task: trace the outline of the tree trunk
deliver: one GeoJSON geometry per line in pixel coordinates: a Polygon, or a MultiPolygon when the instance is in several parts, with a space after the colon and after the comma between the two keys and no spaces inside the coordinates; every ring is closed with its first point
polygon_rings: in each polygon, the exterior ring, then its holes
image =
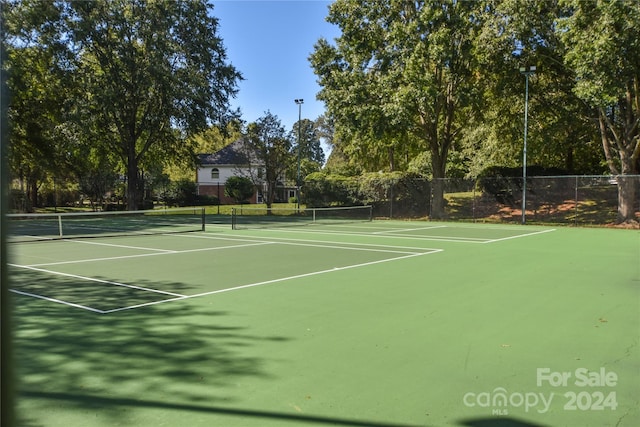
{"type": "Polygon", "coordinates": [[[619,175],[617,178],[618,188],[618,209],[617,222],[621,223],[635,219],[636,188],[637,188],[638,176],[619,175]]]}
{"type": "Polygon", "coordinates": [[[29,195],[31,199],[31,207],[35,208],[39,206],[38,197],[38,183],[36,179],[32,178],[29,183],[29,195]]]}
{"type": "MultiPolygon", "coordinates": [[[[264,196],[264,201],[266,206],[269,211],[272,207],[272,205],[274,200],[275,192],[275,185],[277,185],[270,180],[267,183],[267,190],[265,195],[264,196]]],[[[270,210],[268,213],[270,214],[270,210]]]]}
{"type": "MultiPolygon", "coordinates": [[[[603,109],[599,109],[599,122],[604,151],[612,174],[617,175],[618,191],[618,207],[617,222],[621,223],[635,219],[635,205],[637,180],[637,176],[629,176],[638,173],[636,165],[640,157],[640,142],[632,137],[633,133],[629,129],[629,127],[616,130],[613,124],[613,120],[610,120],[603,109]],[[618,148],[618,152],[620,160],[620,172],[612,160],[611,154],[611,150],[615,143],[618,148]],[[625,137],[621,141],[618,135],[622,135],[625,137]]],[[[637,129],[637,124],[630,127],[631,130],[637,129]]]]}
{"type": "Polygon", "coordinates": [[[445,215],[444,209],[445,207],[444,190],[446,163],[446,156],[443,158],[440,154],[438,149],[431,149],[432,161],[432,168],[433,178],[431,188],[431,219],[443,219],[445,215]]]}
{"type": "Polygon", "coordinates": [[[440,178],[434,178],[432,182],[431,189],[431,219],[444,219],[444,179],[440,178]]]}
{"type": "Polygon", "coordinates": [[[135,153],[135,146],[130,149],[128,154],[127,171],[127,210],[133,211],[138,209],[139,204],[138,187],[138,164],[137,159],[135,153]]]}

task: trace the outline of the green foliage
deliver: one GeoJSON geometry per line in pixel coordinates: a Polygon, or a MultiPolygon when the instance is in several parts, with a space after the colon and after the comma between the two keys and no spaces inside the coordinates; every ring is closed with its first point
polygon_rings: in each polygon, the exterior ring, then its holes
{"type": "Polygon", "coordinates": [[[233,198],[236,202],[241,204],[244,203],[252,197],[255,193],[255,186],[251,179],[244,177],[237,176],[229,177],[225,183],[225,189],[224,191],[226,196],[233,198]]]}
{"type": "Polygon", "coordinates": [[[222,129],[217,126],[211,126],[203,131],[191,136],[189,139],[194,145],[194,151],[197,153],[215,153],[231,143],[237,140],[241,137],[241,132],[240,128],[241,124],[237,121],[232,121],[226,125],[226,127],[222,129]]]}
{"type": "MultiPolygon", "coordinates": [[[[210,3],[204,0],[189,1],[99,0],[89,2],[67,1],[6,1],[1,10],[6,36],[8,83],[12,93],[9,115],[11,123],[9,162],[11,177],[23,188],[30,205],[37,206],[53,181],[68,189],[81,184],[97,201],[102,190],[87,190],[108,174],[127,175],[129,202],[135,206],[156,189],[149,179],[168,171],[172,180],[192,179],[196,152],[213,152],[242,135],[259,165],[251,165],[254,185],[266,185],[265,201],[273,203],[277,185],[297,180],[300,153],[300,177],[316,174],[325,161],[320,140],[332,147],[320,181],[306,182],[305,194],[315,203],[357,203],[378,198],[390,184],[377,173],[408,172],[431,178],[480,176],[491,166],[522,168],[525,80],[517,68],[535,64],[539,70],[529,78],[528,163],[578,173],[634,174],[640,172],[640,5],[637,1],[515,0],[466,2],[443,0],[428,2],[335,0],[326,19],[340,28],[342,34],[335,41],[319,40],[309,59],[322,88],[319,94],[328,111],[314,122],[303,119],[288,133],[270,112],[241,132],[236,112],[229,111],[229,98],[236,93],[240,73],[228,63],[210,3]],[[361,177],[374,173],[355,187],[345,177],[361,177]]],[[[621,218],[632,218],[635,191],[620,184],[621,218]]],[[[442,209],[438,186],[434,188],[435,216],[442,209]]]]}
{"type": "MultiPolygon", "coordinates": [[[[478,62],[474,52],[485,6],[484,2],[393,2],[375,0],[364,3],[357,0],[338,0],[331,5],[328,21],[339,26],[343,33],[334,46],[324,39],[319,40],[310,59],[322,88],[317,97],[325,102],[335,125],[344,154],[363,163],[363,169],[370,171],[383,170],[396,171],[398,159],[406,159],[428,150],[430,154],[432,175],[437,178],[445,177],[449,152],[454,150],[470,114],[482,98],[482,84],[478,62]]],[[[436,217],[442,210],[442,193],[434,196],[436,217]]]]}
{"type": "Polygon", "coordinates": [[[111,170],[107,169],[95,169],[83,175],[80,180],[80,192],[88,198],[92,207],[96,205],[101,206],[104,202],[108,192],[114,189],[116,182],[118,179],[118,175],[111,170]]]}
{"type": "MultiPolygon", "coordinates": [[[[479,174],[477,183],[480,190],[492,196],[497,202],[508,205],[515,206],[515,197],[514,192],[521,192],[523,187],[523,168],[511,167],[492,166],[484,170],[479,174]]],[[[527,176],[552,176],[557,177],[569,174],[566,170],[555,168],[548,168],[540,166],[528,166],[527,171],[527,176]]]]}
{"type": "Polygon", "coordinates": [[[485,167],[493,165],[521,165],[522,158],[525,78],[517,71],[520,66],[537,65],[537,72],[529,78],[529,129],[527,157],[530,163],[565,169],[578,173],[600,173],[601,152],[597,127],[593,126],[593,109],[578,98],[573,91],[576,80],[575,71],[564,61],[567,49],[557,25],[557,20],[569,13],[555,1],[531,2],[524,0],[511,0],[498,3],[492,13],[487,14],[482,34],[482,42],[478,47],[483,66],[483,80],[487,82],[486,103],[481,115],[476,117],[467,141],[466,149],[473,152],[470,176],[474,176],[485,167]]]}
{"type": "MultiPolygon", "coordinates": [[[[140,201],[139,169],[148,163],[156,163],[168,157],[172,160],[193,158],[193,145],[186,143],[185,136],[204,130],[212,123],[224,123],[235,115],[229,111],[229,97],[237,93],[236,81],[242,77],[226,60],[226,54],[221,40],[217,35],[217,20],[210,15],[211,5],[204,1],[179,0],[151,2],[140,0],[96,0],[88,2],[20,2],[13,4],[8,14],[15,55],[24,55],[24,45],[51,59],[48,68],[62,71],[64,81],[57,93],[70,108],[67,119],[77,124],[94,144],[105,147],[119,156],[127,175],[129,207],[135,209],[140,201]]],[[[28,92],[22,91],[32,101],[36,100],[28,92]]]]}
{"type": "Polygon", "coordinates": [[[422,215],[429,210],[431,194],[431,184],[423,175],[412,173],[397,173],[372,173],[364,174],[358,177],[360,203],[373,206],[375,210],[381,214],[390,216],[395,215],[409,216],[422,215]]]}
{"type": "Polygon", "coordinates": [[[197,187],[195,182],[188,180],[180,180],[170,184],[168,191],[164,195],[165,199],[164,202],[169,206],[193,206],[198,204],[197,187]]]}
{"type": "Polygon", "coordinates": [[[427,212],[430,201],[430,183],[422,176],[417,174],[394,172],[396,173],[381,173],[377,172],[363,174],[356,177],[349,177],[319,173],[309,175],[305,181],[302,194],[308,207],[316,207],[366,205],[373,205],[377,211],[389,212],[392,204],[397,214],[412,215],[427,212]]]}
{"type": "Polygon", "coordinates": [[[429,5],[418,2],[388,2],[380,0],[364,3],[354,0],[339,0],[332,4],[328,20],[341,27],[342,35],[333,46],[323,39],[317,43],[311,62],[323,88],[319,96],[327,105],[343,145],[342,150],[347,156],[367,161],[366,170],[395,170],[398,158],[415,155],[425,149],[431,152],[433,176],[444,177],[447,156],[461,125],[462,112],[477,99],[477,81],[474,77],[475,61],[471,53],[479,21],[470,18],[482,10],[482,2],[435,2],[429,5]]]}
{"type": "Polygon", "coordinates": [[[298,144],[300,148],[300,155],[301,159],[305,159],[323,166],[325,159],[325,155],[320,142],[320,137],[321,133],[317,127],[316,123],[308,119],[303,119],[300,121],[295,123],[289,135],[289,139],[296,142],[292,149],[292,154],[298,155],[298,144]],[[300,139],[298,142],[298,135],[300,139]]]}
{"type": "Polygon", "coordinates": [[[359,199],[358,194],[359,190],[359,186],[356,180],[352,178],[338,175],[328,175],[321,172],[309,174],[305,180],[302,190],[302,197],[307,206],[312,207],[345,206],[351,206],[357,204],[359,199]]]}
{"type": "MultiPolygon", "coordinates": [[[[575,70],[576,78],[575,93],[588,104],[596,108],[598,113],[598,122],[607,165],[612,174],[640,174],[640,27],[640,3],[636,1],[612,1],[586,2],[568,0],[563,2],[571,12],[567,17],[560,21],[559,31],[567,47],[565,62],[575,70]]],[[[632,180],[624,180],[618,186],[618,222],[635,221],[636,183],[632,180]]]]}
{"type": "Polygon", "coordinates": [[[287,171],[291,169],[295,159],[291,152],[293,144],[290,138],[285,134],[285,130],[277,116],[267,112],[255,122],[248,125],[245,139],[247,148],[254,154],[246,157],[251,158],[257,157],[257,161],[261,163],[255,171],[252,167],[252,180],[255,186],[266,184],[266,191],[263,195],[268,208],[275,200],[277,184],[285,178],[287,171]],[[257,171],[264,168],[264,175],[260,177],[257,171]]]}

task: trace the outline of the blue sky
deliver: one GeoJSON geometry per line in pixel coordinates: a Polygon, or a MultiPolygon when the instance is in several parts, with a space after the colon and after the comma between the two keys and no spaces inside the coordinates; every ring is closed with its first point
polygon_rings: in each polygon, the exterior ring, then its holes
{"type": "Polygon", "coordinates": [[[245,122],[252,122],[263,116],[267,110],[278,117],[288,131],[298,119],[298,108],[293,99],[305,99],[301,109],[302,118],[314,120],[324,112],[324,104],[315,97],[320,89],[308,59],[317,40],[323,37],[332,42],[340,34],[338,28],[325,21],[331,1],[299,0],[280,1],[268,0],[229,0],[215,1],[212,15],[219,19],[219,32],[227,52],[228,61],[242,73],[245,80],[239,83],[239,94],[232,102],[233,108],[240,107],[245,122]]]}

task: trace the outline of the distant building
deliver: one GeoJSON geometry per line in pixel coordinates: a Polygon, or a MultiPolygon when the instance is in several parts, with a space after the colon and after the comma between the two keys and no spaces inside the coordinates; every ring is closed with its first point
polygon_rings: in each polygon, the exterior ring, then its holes
{"type": "MultiPolygon", "coordinates": [[[[242,139],[239,139],[213,154],[202,154],[198,155],[199,163],[196,174],[197,194],[218,197],[222,204],[231,204],[237,202],[226,196],[224,190],[227,179],[233,176],[243,176],[248,178],[260,176],[262,164],[254,153],[246,147],[242,139]]],[[[260,187],[257,187],[253,197],[248,201],[251,203],[262,203],[260,187]]]]}
{"type": "MultiPolygon", "coordinates": [[[[213,154],[198,154],[199,164],[196,173],[197,194],[217,197],[222,204],[232,204],[237,202],[225,196],[224,191],[226,180],[233,176],[241,176],[249,178],[257,184],[254,196],[247,201],[251,203],[263,203],[262,193],[263,187],[261,180],[264,175],[264,165],[255,152],[245,145],[243,140],[239,139],[213,154]]],[[[279,180],[276,192],[276,202],[286,202],[296,194],[294,183],[286,183],[284,179],[279,180]]]]}

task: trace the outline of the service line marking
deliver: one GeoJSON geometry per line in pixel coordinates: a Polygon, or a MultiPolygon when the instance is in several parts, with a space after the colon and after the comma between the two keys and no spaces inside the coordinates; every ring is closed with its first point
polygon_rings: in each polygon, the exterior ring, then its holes
{"type": "MultiPolygon", "coordinates": [[[[362,263],[329,269],[306,273],[280,278],[238,286],[186,296],[159,301],[157,301],[109,310],[105,310],[104,314],[145,307],[175,301],[202,297],[222,293],[240,290],[255,287],[302,278],[345,270],[373,265],[393,261],[431,254],[437,251],[424,253],[414,253],[407,255],[362,263]]],[[[441,249],[436,252],[441,252],[441,249]]]]}
{"type": "Polygon", "coordinates": [[[249,244],[227,246],[210,248],[202,248],[182,250],[149,253],[145,254],[139,254],[122,256],[106,257],[78,260],[63,261],[46,263],[32,264],[22,267],[31,267],[54,266],[68,264],[76,264],[90,262],[97,262],[114,260],[134,258],[154,256],[187,253],[205,251],[223,250],[226,249],[241,248],[253,246],[261,246],[276,243],[274,242],[270,242],[259,241],[249,244]]]}
{"type": "Polygon", "coordinates": [[[491,243],[508,240],[524,237],[527,237],[535,235],[547,233],[556,231],[556,229],[548,229],[544,230],[528,233],[511,236],[508,237],[495,239],[484,242],[482,243],[491,243]]]}
{"type": "Polygon", "coordinates": [[[42,272],[50,274],[55,275],[74,278],[93,282],[124,287],[133,289],[146,291],[163,294],[180,297],[184,296],[184,295],[171,292],[158,290],[139,286],[126,284],[118,282],[111,281],[95,278],[50,270],[39,268],[32,266],[28,266],[13,264],[7,264],[14,267],[26,269],[34,271],[42,272]]]}

